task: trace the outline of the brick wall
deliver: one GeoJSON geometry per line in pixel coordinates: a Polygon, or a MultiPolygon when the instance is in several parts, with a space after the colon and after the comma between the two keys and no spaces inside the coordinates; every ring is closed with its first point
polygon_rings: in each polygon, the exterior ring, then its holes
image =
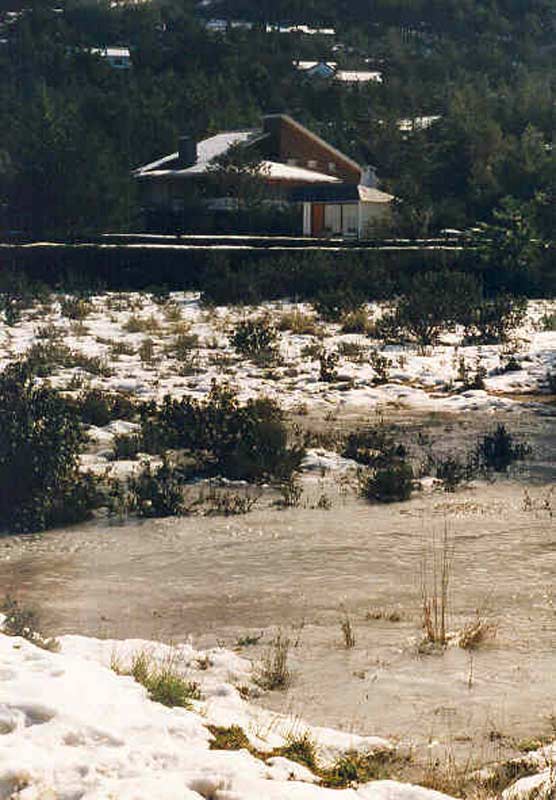
{"type": "Polygon", "coordinates": [[[295,165],[337,177],[348,183],[359,184],[361,177],[361,170],[357,168],[347,159],[336,153],[311,135],[302,127],[296,124],[285,116],[277,115],[264,118],[264,130],[270,137],[264,153],[269,157],[284,163],[295,162],[295,165]]]}

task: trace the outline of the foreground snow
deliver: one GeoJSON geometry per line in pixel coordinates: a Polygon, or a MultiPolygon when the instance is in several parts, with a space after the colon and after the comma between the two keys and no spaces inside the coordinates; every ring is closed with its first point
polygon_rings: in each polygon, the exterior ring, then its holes
{"type": "MultiPolygon", "coordinates": [[[[231,751],[211,750],[209,725],[240,725],[258,751],[269,751],[286,743],[289,736],[308,733],[315,743],[321,764],[329,764],[346,751],[370,752],[393,748],[386,740],[304,725],[300,720],[267,711],[242,699],[237,687],[253,687],[251,662],[220,648],[200,653],[188,644],[173,647],[143,640],[112,641],[73,636],[61,637],[61,652],[47,652],[23,639],[0,634],[0,800],[238,800],[442,800],[448,796],[422,787],[380,779],[352,789],[334,790],[317,786],[317,779],[306,767],[282,757],[256,758],[246,750],[231,751]],[[152,658],[163,661],[171,656],[183,674],[199,683],[203,699],[193,702],[192,710],[165,707],[148,699],[146,690],[130,677],[116,674],[109,664],[125,666],[136,652],[148,652],[152,658]]],[[[518,780],[503,793],[504,800],[523,800],[549,797],[554,785],[553,766],[556,750],[556,745],[527,755],[535,775],[518,780]]]]}
{"type": "Polygon", "coordinates": [[[291,732],[308,731],[317,744],[320,758],[326,763],[347,750],[369,751],[392,747],[384,740],[320,728],[307,728],[300,721],[267,712],[244,701],[232,683],[250,683],[251,663],[221,649],[199,654],[188,644],[171,649],[164,645],[137,640],[123,642],[103,641],[76,636],[62,637],[60,653],[42,651],[24,639],[0,635],[0,800],[179,800],[276,800],[286,798],[309,800],[331,797],[356,800],[438,800],[445,796],[429,790],[388,781],[377,781],[360,788],[337,791],[321,788],[307,768],[279,756],[265,762],[244,751],[220,751],[208,749],[212,737],[207,725],[240,725],[255,746],[268,751],[283,744],[291,732]],[[145,689],[130,677],[117,675],[108,665],[115,660],[124,665],[135,652],[146,650],[156,658],[178,658],[184,672],[199,681],[203,699],[194,703],[194,709],[169,708],[149,700],[145,689]]]}

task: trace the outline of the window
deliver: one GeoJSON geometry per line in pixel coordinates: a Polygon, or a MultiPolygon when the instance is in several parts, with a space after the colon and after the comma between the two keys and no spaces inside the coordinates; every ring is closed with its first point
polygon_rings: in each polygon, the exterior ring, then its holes
{"type": "Polygon", "coordinates": [[[334,162],[329,162],[328,167],[329,171],[331,172],[335,172],[336,170],[336,163],[334,162]]]}
{"type": "Polygon", "coordinates": [[[287,160],[287,164],[290,166],[297,166],[297,159],[293,158],[288,158],[287,160]]]}
{"type": "Polygon", "coordinates": [[[308,168],[311,169],[316,169],[318,165],[317,161],[315,160],[309,160],[307,163],[308,168]]]}

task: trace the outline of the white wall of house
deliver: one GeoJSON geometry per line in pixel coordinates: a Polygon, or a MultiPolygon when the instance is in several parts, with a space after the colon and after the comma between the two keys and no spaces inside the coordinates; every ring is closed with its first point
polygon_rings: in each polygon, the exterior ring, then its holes
{"type": "Polygon", "coordinates": [[[311,224],[311,202],[303,202],[303,235],[309,237],[312,235],[311,224]]]}

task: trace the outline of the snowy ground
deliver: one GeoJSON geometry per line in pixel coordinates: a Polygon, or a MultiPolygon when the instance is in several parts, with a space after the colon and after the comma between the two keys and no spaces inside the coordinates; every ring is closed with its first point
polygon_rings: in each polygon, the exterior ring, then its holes
{"type": "MultiPolygon", "coordinates": [[[[544,391],[547,373],[556,369],[556,331],[542,331],[541,318],[556,308],[552,301],[531,301],[526,322],[510,342],[503,345],[461,347],[461,334],[447,334],[440,345],[423,351],[411,346],[384,346],[362,334],[341,334],[338,325],[316,320],[317,335],[296,335],[288,331],[280,332],[281,365],[261,367],[234,351],[228,340],[239,320],[265,314],[276,323],[285,312],[297,311],[311,315],[311,307],[305,304],[270,303],[248,308],[228,307],[202,308],[195,293],[172,293],[170,304],[155,303],[151,295],[139,293],[118,294],[108,293],[91,298],[94,310],[79,323],[61,315],[60,298],[25,312],[14,327],[0,322],[0,368],[26,351],[35,341],[59,341],[69,348],[103,360],[112,373],[108,376],[92,375],[80,368],[62,369],[51,378],[52,384],[63,387],[91,386],[128,393],[140,399],[160,399],[166,394],[204,396],[214,381],[226,380],[238,387],[242,399],[262,394],[277,399],[283,407],[295,410],[364,408],[368,411],[390,405],[429,411],[453,412],[512,408],[512,397],[544,391]],[[461,391],[457,381],[460,356],[473,374],[478,364],[486,369],[485,390],[461,391]],[[327,384],[319,379],[319,363],[310,347],[340,352],[336,380],[327,384]],[[368,355],[375,348],[390,360],[389,383],[378,385],[368,355]],[[199,338],[185,362],[169,352],[178,335],[193,334],[199,338]],[[126,328],[132,318],[144,321],[146,330],[131,333],[126,328]],[[138,353],[147,339],[152,343],[152,353],[148,361],[138,353]],[[501,371],[512,354],[519,368],[509,372],[501,371]]],[[[381,316],[380,304],[368,304],[370,319],[381,316]]]]}
{"type": "MultiPolygon", "coordinates": [[[[161,661],[168,657],[169,646],[137,640],[119,642],[74,636],[62,636],[60,653],[43,651],[24,639],[0,635],[0,800],[202,800],[319,800],[331,797],[348,800],[440,800],[447,796],[428,789],[387,780],[374,781],[352,789],[334,790],[319,787],[315,776],[305,767],[282,757],[256,758],[246,750],[228,751],[210,749],[211,734],[207,725],[240,725],[256,748],[266,752],[285,743],[288,736],[307,732],[315,742],[321,763],[329,763],[345,751],[371,752],[393,746],[384,740],[320,728],[308,728],[300,720],[268,712],[245,701],[236,686],[252,685],[251,663],[222,648],[199,653],[186,643],[170,650],[184,674],[200,683],[201,700],[193,701],[193,709],[169,708],[149,700],[145,689],[129,677],[116,674],[109,664],[126,665],[134,653],[145,650],[161,661]]],[[[553,777],[550,767],[556,748],[548,748],[529,755],[535,773],[505,791],[505,798],[549,797],[553,777]]]]}

